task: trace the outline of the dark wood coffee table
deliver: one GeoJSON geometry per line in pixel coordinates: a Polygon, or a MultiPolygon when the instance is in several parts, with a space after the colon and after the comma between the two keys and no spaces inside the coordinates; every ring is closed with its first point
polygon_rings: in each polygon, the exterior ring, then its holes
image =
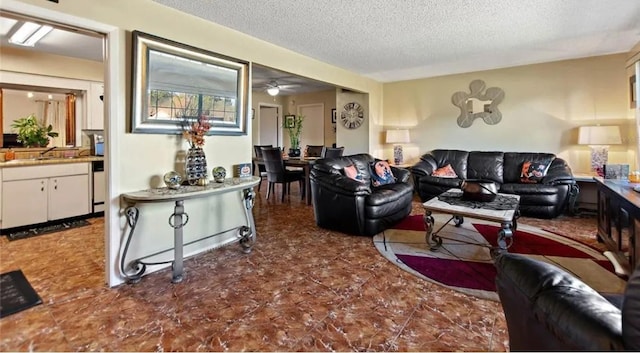
{"type": "MultiPolygon", "coordinates": [[[[424,220],[426,232],[426,242],[429,244],[432,251],[437,250],[442,244],[442,239],[438,234],[446,225],[453,221],[457,228],[464,223],[464,216],[487,221],[496,222],[501,223],[501,228],[498,232],[498,247],[502,250],[507,250],[513,241],[512,237],[517,227],[517,219],[519,216],[519,205],[520,195],[515,195],[498,193],[497,200],[507,201],[502,203],[500,209],[495,209],[491,203],[475,202],[462,202],[458,204],[442,201],[439,196],[422,203],[425,210],[424,220]],[[432,215],[433,212],[452,215],[450,219],[434,232],[433,230],[435,221],[432,215]]],[[[457,197],[462,198],[462,190],[454,188],[447,191],[441,195],[453,200],[457,197]]]]}

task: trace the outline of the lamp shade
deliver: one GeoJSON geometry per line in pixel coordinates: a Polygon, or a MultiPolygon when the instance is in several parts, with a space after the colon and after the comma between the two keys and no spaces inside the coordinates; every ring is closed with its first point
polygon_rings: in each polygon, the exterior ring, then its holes
{"type": "Polygon", "coordinates": [[[390,144],[393,143],[409,143],[410,141],[410,137],[409,130],[403,129],[399,129],[395,130],[390,130],[386,131],[386,138],[385,142],[390,144]]]}
{"type": "Polygon", "coordinates": [[[580,126],[579,131],[578,144],[591,145],[603,145],[622,144],[621,136],[619,126],[580,126]]]}

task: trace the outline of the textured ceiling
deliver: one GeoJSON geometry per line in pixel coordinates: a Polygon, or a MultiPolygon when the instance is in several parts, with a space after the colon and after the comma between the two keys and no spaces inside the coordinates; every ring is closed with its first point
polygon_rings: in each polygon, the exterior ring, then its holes
{"type": "Polygon", "coordinates": [[[625,52],[640,41],[640,0],[405,0],[401,1],[377,0],[233,0],[153,0],[175,9],[200,17],[330,64],[385,82],[428,77],[545,62],[625,52]]]}

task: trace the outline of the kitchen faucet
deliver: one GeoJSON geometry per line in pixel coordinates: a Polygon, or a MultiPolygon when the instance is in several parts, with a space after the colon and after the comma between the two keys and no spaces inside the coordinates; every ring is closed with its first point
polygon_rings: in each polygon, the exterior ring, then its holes
{"type": "Polygon", "coordinates": [[[41,152],[40,151],[39,157],[42,158],[43,158],[45,154],[55,149],[56,147],[57,149],[57,146],[53,146],[53,147],[47,149],[41,152]]]}

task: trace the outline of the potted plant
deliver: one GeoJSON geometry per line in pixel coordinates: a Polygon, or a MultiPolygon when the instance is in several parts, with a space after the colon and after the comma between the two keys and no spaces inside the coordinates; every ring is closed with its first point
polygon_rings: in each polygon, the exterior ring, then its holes
{"type": "Polygon", "coordinates": [[[29,115],[29,116],[17,119],[12,123],[11,127],[17,131],[17,141],[22,143],[25,147],[45,147],[49,144],[50,138],[59,136],[59,133],[52,131],[54,127],[50,124],[46,126],[40,123],[34,114],[29,115]]]}
{"type": "Polygon", "coordinates": [[[286,115],[285,118],[283,127],[288,131],[290,142],[289,157],[298,157],[301,155],[300,150],[300,137],[301,131],[303,126],[304,116],[300,115],[286,115]]]}

